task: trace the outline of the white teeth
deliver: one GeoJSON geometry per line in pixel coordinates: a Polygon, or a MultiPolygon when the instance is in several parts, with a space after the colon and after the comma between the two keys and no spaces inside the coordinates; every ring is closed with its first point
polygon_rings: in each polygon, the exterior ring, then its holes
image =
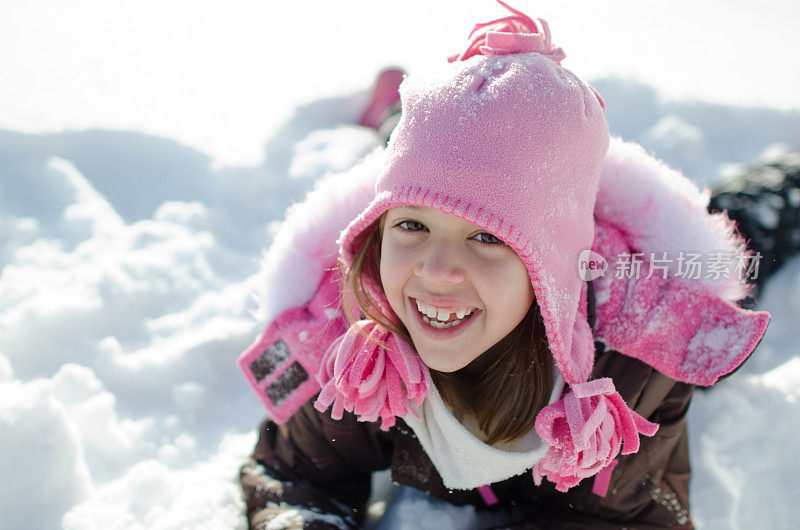
{"type": "Polygon", "coordinates": [[[456,326],[460,324],[463,320],[456,320],[452,322],[447,324],[436,321],[432,321],[427,317],[423,315],[423,320],[428,324],[438,329],[444,329],[456,326]]]}
{"type": "MultiPolygon", "coordinates": [[[[449,309],[443,309],[430,305],[424,303],[417,299],[416,304],[418,309],[421,314],[425,315],[431,319],[436,319],[443,322],[448,320],[454,312],[449,309]]],[[[455,308],[455,315],[457,319],[462,319],[466,316],[470,315],[474,310],[474,308],[465,307],[455,308]]]]}

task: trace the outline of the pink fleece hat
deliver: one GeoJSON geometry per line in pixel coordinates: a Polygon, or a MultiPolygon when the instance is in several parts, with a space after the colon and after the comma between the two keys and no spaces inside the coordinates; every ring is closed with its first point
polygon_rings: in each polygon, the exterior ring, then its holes
{"type": "Polygon", "coordinates": [[[559,64],[565,53],[552,45],[547,25],[517,13],[512,17],[476,26],[468,49],[435,75],[406,77],[400,88],[403,115],[387,146],[387,161],[377,181],[374,201],[344,229],[339,240],[341,257],[349,266],[367,228],[390,208],[402,205],[428,206],[456,216],[485,229],[511,246],[525,263],[542,314],[552,354],[563,377],[570,385],[587,381],[593,364],[594,344],[585,313],[585,283],[576,270],[581,251],[592,247],[594,236],[593,212],[603,160],[610,140],[601,99],[589,85],[559,64]]]}

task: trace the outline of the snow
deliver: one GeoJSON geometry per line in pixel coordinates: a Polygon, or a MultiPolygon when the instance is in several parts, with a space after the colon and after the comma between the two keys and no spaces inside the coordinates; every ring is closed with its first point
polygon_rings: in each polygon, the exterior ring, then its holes
{"type": "Polygon", "coordinates": [[[54,394],[52,381],[34,381],[27,383],[14,380],[0,384],[0,467],[3,479],[0,501],[0,510],[5,526],[16,529],[35,527],[56,529],[64,512],[83,501],[91,495],[93,487],[86,453],[82,443],[79,428],[64,405],[54,394]]]}
{"type": "MultiPolygon", "coordinates": [[[[245,2],[170,5],[144,0],[135,10],[83,0],[69,5],[41,0],[10,5],[0,21],[0,43],[19,52],[2,56],[0,139],[0,477],[0,518],[5,529],[244,528],[243,505],[237,480],[238,466],[252,449],[263,409],[236,368],[235,359],[261,331],[254,318],[258,263],[285,212],[328,172],[348,168],[378,141],[367,131],[349,125],[364,105],[365,90],[378,68],[397,60],[414,69],[452,52],[475,21],[501,16],[495,5],[470,8],[445,3],[423,18],[413,6],[388,14],[364,2],[340,12],[330,3],[318,4],[306,42],[298,43],[309,67],[294,65],[299,59],[273,49],[306,5],[260,8],[245,2]],[[349,34],[365,20],[377,21],[362,34],[349,34]],[[231,39],[220,38],[222,28],[240,28],[231,39]],[[448,12],[447,34],[434,32],[448,12]],[[177,73],[173,65],[191,58],[177,73]],[[420,43],[430,36],[433,50],[420,43]]],[[[730,2],[691,7],[697,18],[687,22],[679,5],[642,8],[633,0],[602,8],[585,1],[582,9],[554,7],[544,15],[568,56],[564,64],[589,77],[605,100],[613,132],[638,142],[698,182],[709,185],[747,165],[800,146],[800,70],[792,57],[791,30],[798,4],[730,2]],[[756,16],[761,22],[736,38],[719,34],[756,16]],[[687,38],[676,42],[667,32],[677,26],[687,38]],[[739,60],[753,75],[740,77],[739,60]],[[708,51],[696,52],[699,37],[708,51]]],[[[793,505],[800,492],[800,461],[792,459],[800,432],[800,361],[795,324],[800,313],[800,256],[789,262],[767,285],[760,307],[774,316],[755,356],[734,376],[695,397],[689,416],[693,466],[693,517],[699,528],[796,528],[800,519],[793,505]]],[[[391,487],[386,473],[378,474],[372,515],[386,511],[381,528],[417,528],[422,512],[434,528],[482,526],[472,510],[429,501],[416,491],[391,487]]]]}

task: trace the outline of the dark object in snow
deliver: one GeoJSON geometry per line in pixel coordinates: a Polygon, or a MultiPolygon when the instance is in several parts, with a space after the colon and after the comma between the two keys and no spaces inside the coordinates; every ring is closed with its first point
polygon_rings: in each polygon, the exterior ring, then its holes
{"type": "Polygon", "coordinates": [[[729,217],[737,223],[738,229],[752,251],[761,254],[757,274],[750,275],[755,286],[751,295],[739,302],[740,307],[749,309],[757,305],[757,298],[767,279],[773,274],[789,259],[800,252],[800,150],[782,156],[775,160],[749,169],[731,179],[725,181],[714,188],[708,209],[712,213],[726,210],[729,217]]]}

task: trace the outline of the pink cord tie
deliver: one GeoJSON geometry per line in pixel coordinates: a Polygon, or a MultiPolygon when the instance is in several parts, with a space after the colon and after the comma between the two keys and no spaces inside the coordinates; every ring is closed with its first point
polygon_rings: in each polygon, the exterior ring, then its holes
{"type": "Polygon", "coordinates": [[[449,62],[462,61],[480,53],[484,55],[503,55],[507,54],[536,52],[549,58],[559,65],[566,55],[560,47],[552,45],[550,31],[546,21],[540,18],[536,19],[538,23],[523,13],[498,0],[501,5],[515,14],[488,22],[476,24],[469,36],[470,42],[466,50],[460,54],[449,57],[449,62]]]}
{"type": "Polygon", "coordinates": [[[598,496],[602,497],[606,496],[613,472],[618,463],[618,459],[614,459],[611,463],[596,474],[593,484],[592,493],[598,496]]]}
{"type": "Polygon", "coordinates": [[[491,506],[498,503],[499,501],[489,484],[478,487],[477,489],[481,496],[487,506],[491,506]]]}
{"type": "Polygon", "coordinates": [[[395,424],[395,417],[402,417],[409,413],[419,420],[418,414],[412,409],[412,404],[419,406],[423,401],[427,392],[429,375],[424,364],[410,344],[390,331],[371,320],[362,320],[351,325],[345,333],[331,344],[323,358],[318,377],[322,389],[314,405],[320,411],[324,411],[333,403],[332,418],[341,420],[344,409],[357,415],[359,421],[376,421],[381,418],[381,430],[386,431],[395,424]],[[369,340],[361,334],[360,327],[368,334],[369,340]],[[376,341],[387,346],[382,348],[376,341]]]}
{"type": "Polygon", "coordinates": [[[555,483],[557,490],[564,492],[575,486],[583,479],[594,475],[611,464],[618,455],[636,453],[639,449],[639,433],[651,437],[658,429],[658,425],[648,421],[630,409],[616,390],[610,377],[573,385],[562,399],[542,409],[537,416],[535,423],[536,432],[551,445],[547,454],[532,470],[535,484],[540,485],[543,477],[555,483]]]}

